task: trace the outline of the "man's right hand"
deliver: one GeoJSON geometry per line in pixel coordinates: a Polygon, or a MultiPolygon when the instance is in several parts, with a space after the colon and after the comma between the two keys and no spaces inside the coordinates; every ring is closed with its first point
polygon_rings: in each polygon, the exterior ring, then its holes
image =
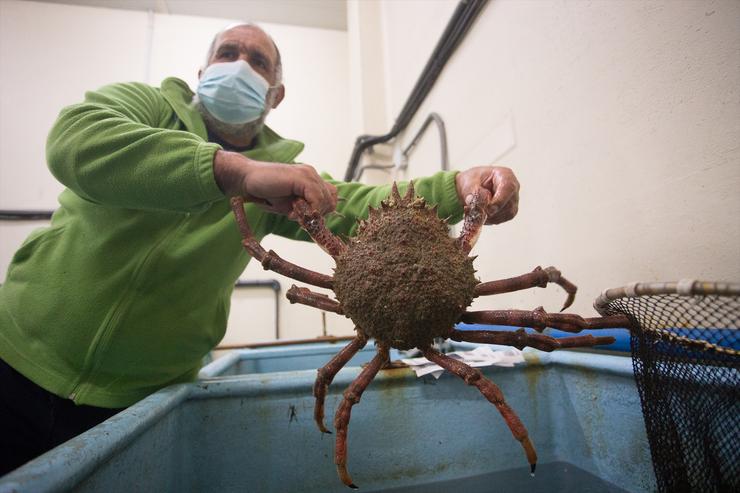
{"type": "Polygon", "coordinates": [[[335,210],[337,203],[337,189],[322,179],[313,167],[300,164],[287,164],[256,161],[248,158],[238,153],[219,150],[215,153],[213,166],[215,179],[220,189],[228,196],[242,196],[247,201],[257,203],[267,211],[291,216],[294,199],[301,198],[306,200],[312,208],[324,215],[335,210]]]}

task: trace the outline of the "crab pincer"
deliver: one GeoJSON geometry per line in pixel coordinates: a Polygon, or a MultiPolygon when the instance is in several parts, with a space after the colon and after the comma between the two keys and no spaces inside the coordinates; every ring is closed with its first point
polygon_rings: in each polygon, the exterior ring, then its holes
{"type": "Polygon", "coordinates": [[[464,217],[462,229],[457,241],[459,247],[466,255],[470,252],[480,236],[482,228],[488,218],[487,207],[492,197],[490,191],[484,188],[480,188],[471,194],[464,208],[464,217]]]}

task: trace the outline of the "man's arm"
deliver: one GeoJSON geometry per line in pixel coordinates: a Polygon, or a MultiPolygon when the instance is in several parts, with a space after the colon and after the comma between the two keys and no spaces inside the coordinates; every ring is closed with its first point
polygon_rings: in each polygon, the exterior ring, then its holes
{"type": "Polygon", "coordinates": [[[49,168],[57,179],[80,196],[90,201],[107,205],[137,209],[168,210],[187,212],[200,210],[223,196],[214,179],[212,170],[214,154],[220,147],[186,131],[167,129],[176,126],[175,115],[157,90],[143,84],[129,83],[111,85],[87,94],[84,102],[65,108],[54,125],[47,140],[47,160],[49,168]]]}
{"type": "MultiPolygon", "coordinates": [[[[381,201],[387,198],[390,193],[391,185],[372,186],[355,182],[344,182],[332,180],[328,175],[324,175],[327,180],[337,188],[338,195],[337,212],[326,216],[325,220],[328,228],[336,234],[348,236],[354,235],[358,219],[368,217],[368,207],[379,207],[381,201]]],[[[449,217],[451,222],[457,222],[462,218],[463,210],[456,191],[455,178],[458,172],[439,172],[430,177],[415,179],[414,184],[416,194],[423,197],[431,204],[438,204],[438,215],[443,218],[449,217]]],[[[273,215],[269,232],[288,238],[306,241],[310,241],[310,237],[301,229],[299,225],[288,217],[273,215]]],[[[405,193],[408,182],[398,182],[398,186],[401,193],[405,193]]]]}
{"type": "Polygon", "coordinates": [[[241,196],[247,201],[258,203],[265,211],[292,216],[294,200],[299,197],[307,201],[312,208],[324,214],[335,210],[337,203],[337,188],[322,179],[313,167],[300,164],[288,164],[256,161],[237,153],[219,150],[215,153],[213,168],[216,182],[226,196],[241,196]]]}
{"type": "MultiPolygon", "coordinates": [[[[517,214],[519,184],[511,170],[504,167],[484,166],[469,169],[461,172],[440,172],[430,177],[415,179],[414,183],[416,194],[425,198],[428,203],[438,205],[438,217],[448,219],[450,223],[460,222],[463,214],[463,206],[477,188],[484,187],[491,192],[492,198],[488,210],[488,224],[497,224],[513,218],[517,214]]],[[[354,182],[348,183],[329,180],[337,189],[339,197],[337,214],[328,214],[326,221],[327,225],[334,233],[351,236],[355,233],[358,218],[367,218],[368,207],[377,207],[390,193],[390,185],[370,186],[354,182]]],[[[285,217],[273,216],[271,232],[289,238],[310,241],[308,235],[294,222],[285,217]]],[[[399,189],[402,194],[406,192],[407,182],[398,182],[399,189]]]]}

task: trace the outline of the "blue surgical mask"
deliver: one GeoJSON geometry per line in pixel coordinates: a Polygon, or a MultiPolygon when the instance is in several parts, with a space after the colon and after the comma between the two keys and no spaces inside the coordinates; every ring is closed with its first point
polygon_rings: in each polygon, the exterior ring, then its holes
{"type": "Polygon", "coordinates": [[[257,120],[264,113],[266,96],[270,87],[269,83],[244,60],[239,60],[234,62],[218,63],[208,66],[203,73],[198,85],[197,92],[199,99],[211,114],[220,121],[230,124],[243,124],[257,120]]]}

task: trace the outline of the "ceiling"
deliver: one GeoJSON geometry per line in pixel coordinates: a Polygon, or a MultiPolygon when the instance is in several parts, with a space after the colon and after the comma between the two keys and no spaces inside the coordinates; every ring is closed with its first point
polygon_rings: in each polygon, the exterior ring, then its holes
{"type": "Polygon", "coordinates": [[[339,30],[347,30],[346,12],[347,12],[346,0],[33,0],[49,3],[77,5],[128,10],[149,11],[165,14],[200,16],[269,23],[285,24],[316,28],[339,30]]]}

